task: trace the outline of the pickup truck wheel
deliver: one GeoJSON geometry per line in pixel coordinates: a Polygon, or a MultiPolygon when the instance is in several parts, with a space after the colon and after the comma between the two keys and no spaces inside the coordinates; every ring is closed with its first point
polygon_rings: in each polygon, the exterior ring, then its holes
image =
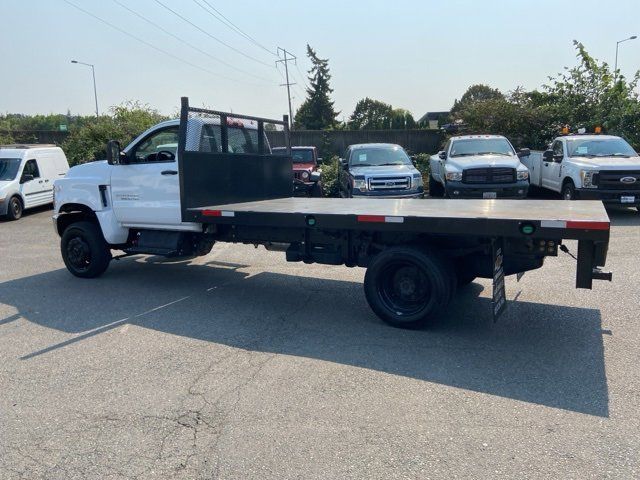
{"type": "Polygon", "coordinates": [[[10,199],[8,206],[7,213],[7,217],[11,220],[17,220],[21,218],[23,213],[23,207],[21,199],[15,196],[10,199]]]}
{"type": "Polygon", "coordinates": [[[441,184],[434,179],[430,174],[429,177],[429,195],[432,197],[442,197],[444,194],[444,190],[441,184]]]}
{"type": "Polygon", "coordinates": [[[434,254],[417,248],[405,247],[392,247],[375,256],[366,272],[364,284],[365,294],[370,307],[380,318],[391,326],[403,328],[420,328],[430,321],[450,300],[453,294],[455,277],[452,269],[434,254]]]}
{"type": "Polygon", "coordinates": [[[573,182],[569,181],[563,187],[562,191],[562,195],[563,199],[568,200],[575,200],[576,198],[575,186],[574,186],[573,182]]]}
{"type": "Polygon", "coordinates": [[[112,257],[109,247],[105,241],[98,225],[90,222],[77,222],[66,228],[62,236],[61,243],[61,251],[64,263],[69,271],[75,276],[85,278],[94,278],[104,273],[108,266],[112,257]]]}

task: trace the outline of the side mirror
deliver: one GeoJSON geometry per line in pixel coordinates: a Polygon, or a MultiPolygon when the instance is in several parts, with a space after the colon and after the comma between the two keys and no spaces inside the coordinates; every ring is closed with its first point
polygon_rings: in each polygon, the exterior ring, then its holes
{"type": "Polygon", "coordinates": [[[321,163],[323,162],[323,158],[322,157],[318,157],[317,159],[317,163],[321,163]]]}
{"type": "Polygon", "coordinates": [[[21,176],[20,183],[21,184],[23,184],[28,182],[34,180],[34,176],[31,174],[24,174],[21,176]]]}
{"type": "Polygon", "coordinates": [[[554,154],[553,150],[547,150],[543,152],[543,161],[548,162],[553,162],[554,160],[554,154]]]}
{"type": "Polygon", "coordinates": [[[309,177],[310,182],[318,182],[321,178],[321,172],[317,171],[314,171],[310,173],[310,179],[309,177]]]}
{"type": "Polygon", "coordinates": [[[520,158],[530,156],[530,152],[531,153],[529,148],[523,148],[518,150],[517,155],[520,158]]]}
{"type": "Polygon", "coordinates": [[[445,151],[441,151],[439,152],[438,153],[438,157],[443,160],[446,160],[447,156],[445,151]]]}
{"type": "Polygon", "coordinates": [[[117,165],[121,163],[121,150],[120,143],[114,140],[110,140],[107,144],[106,152],[107,156],[107,161],[109,165],[117,165]]]}

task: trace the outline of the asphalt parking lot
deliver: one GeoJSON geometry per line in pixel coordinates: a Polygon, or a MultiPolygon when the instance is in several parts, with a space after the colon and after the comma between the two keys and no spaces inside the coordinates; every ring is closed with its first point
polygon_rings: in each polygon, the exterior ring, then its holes
{"type": "Polygon", "coordinates": [[[0,479],[239,478],[329,478],[640,478],[640,317],[640,215],[632,209],[610,210],[613,226],[607,268],[614,272],[613,283],[597,282],[593,291],[574,290],[575,261],[565,255],[549,259],[543,269],[527,273],[519,284],[511,277],[507,281],[508,298],[515,299],[495,325],[490,318],[490,282],[482,279],[460,291],[446,315],[425,331],[402,331],[383,325],[368,308],[362,291],[363,269],[285,263],[283,254],[246,246],[216,245],[210,255],[189,261],[167,261],[150,256],[115,261],[103,277],[89,281],[72,277],[64,268],[50,220],[50,209],[29,213],[19,222],[0,222],[0,479]]]}

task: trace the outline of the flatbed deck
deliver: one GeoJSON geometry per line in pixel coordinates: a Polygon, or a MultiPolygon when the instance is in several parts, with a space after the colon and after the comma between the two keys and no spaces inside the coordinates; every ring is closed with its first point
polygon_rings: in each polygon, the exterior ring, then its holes
{"type": "Polygon", "coordinates": [[[494,235],[522,236],[521,225],[530,224],[534,226],[533,237],[601,240],[608,238],[610,222],[603,204],[598,201],[526,200],[372,199],[303,198],[283,198],[277,199],[209,206],[191,209],[203,223],[215,223],[262,226],[372,229],[400,229],[406,231],[421,231],[430,233],[494,235]]]}

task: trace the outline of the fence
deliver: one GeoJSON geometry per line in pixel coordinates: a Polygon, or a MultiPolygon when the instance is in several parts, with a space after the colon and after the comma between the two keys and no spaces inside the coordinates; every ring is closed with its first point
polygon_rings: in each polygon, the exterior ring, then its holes
{"type": "MultiPolygon", "coordinates": [[[[443,139],[443,134],[437,130],[335,130],[331,131],[309,130],[291,131],[291,145],[317,146],[324,154],[342,154],[349,145],[361,143],[388,143],[399,144],[411,153],[434,153],[438,151],[443,139]]],[[[0,137],[5,136],[12,138],[15,143],[42,143],[59,145],[66,139],[68,132],[54,131],[0,131],[0,137]]],[[[284,146],[284,133],[280,131],[266,131],[271,146],[284,146]]]]}
{"type": "MultiPolygon", "coordinates": [[[[291,144],[302,146],[316,146],[325,154],[342,154],[349,145],[364,143],[388,143],[399,144],[411,153],[435,153],[440,149],[444,134],[437,130],[337,130],[327,131],[307,130],[291,131],[291,144]]],[[[284,133],[279,131],[268,131],[267,135],[272,146],[284,146],[284,133]]]]}

